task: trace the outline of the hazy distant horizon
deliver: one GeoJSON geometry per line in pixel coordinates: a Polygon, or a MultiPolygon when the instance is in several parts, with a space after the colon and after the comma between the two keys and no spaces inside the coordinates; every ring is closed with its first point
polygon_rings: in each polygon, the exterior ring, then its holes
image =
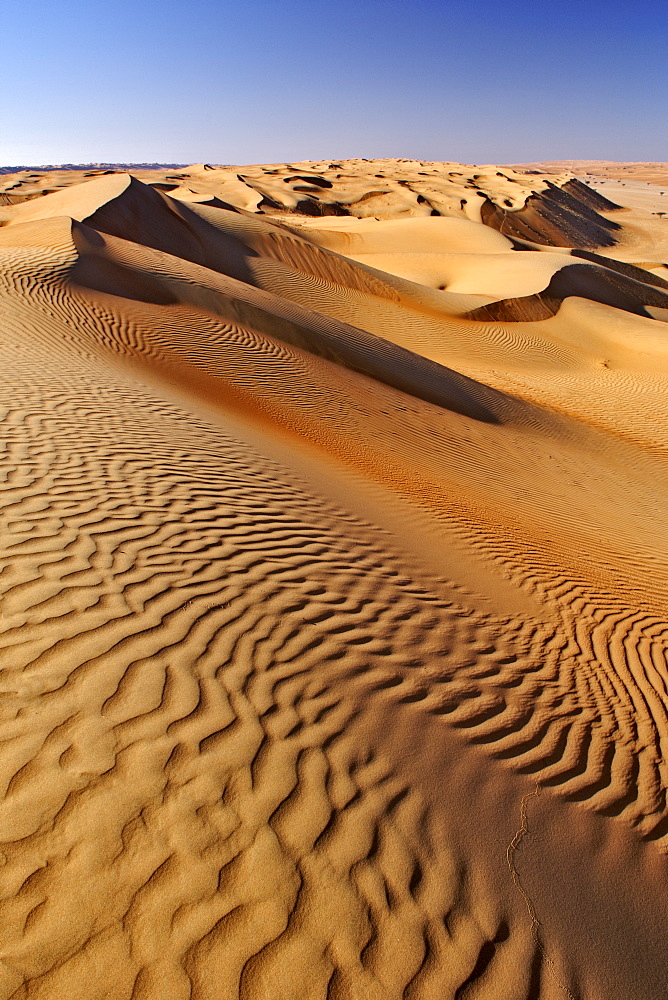
{"type": "MultiPolygon", "coordinates": [[[[101,162],[97,161],[82,163],[0,165],[0,175],[27,170],[43,171],[82,170],[118,170],[183,169],[196,163],[204,163],[200,160],[190,159],[182,163],[164,162],[101,162]]],[[[563,157],[544,161],[515,161],[514,166],[530,166],[544,162],[558,163],[583,162],[588,163],[653,164],[662,164],[667,161],[634,161],[581,159],[563,157]]],[[[464,161],[423,161],[427,162],[456,162],[475,167],[486,165],[482,163],[475,164],[464,161]]],[[[211,162],[211,167],[243,166],[252,164],[227,164],[211,162]]],[[[423,162],[418,158],[396,158],[401,160],[423,162]]],[[[327,159],[344,162],[347,158],[332,157],[327,159]]],[[[492,161],[501,166],[512,166],[499,161],[492,161]]],[[[317,160],[295,161],[293,162],[321,162],[317,160]]],[[[283,162],[270,160],[265,162],[269,164],[283,162]]],[[[372,159],[359,157],[347,159],[372,159]]]]}

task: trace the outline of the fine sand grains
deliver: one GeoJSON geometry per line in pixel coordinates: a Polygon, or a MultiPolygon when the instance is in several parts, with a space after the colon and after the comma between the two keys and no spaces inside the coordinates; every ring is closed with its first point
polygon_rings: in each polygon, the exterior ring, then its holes
{"type": "MultiPolygon", "coordinates": [[[[0,410],[3,426],[0,481],[0,1000],[560,1000],[657,1000],[668,976],[667,767],[668,720],[666,311],[668,290],[661,263],[635,249],[660,247],[662,223],[641,208],[596,208],[610,230],[587,214],[589,196],[563,178],[534,195],[550,206],[543,243],[462,214],[403,213],[408,171],[441,192],[474,168],[399,161],[188,169],[152,185],[126,174],[51,179],[56,192],[4,205],[0,233],[0,410]],[[352,206],[377,187],[392,218],[308,217],[299,195],[352,206]],[[580,236],[573,247],[552,241],[563,189],[580,236]],[[596,230],[616,234],[614,246],[591,241],[596,230]]],[[[524,174],[489,167],[475,169],[490,202],[524,174]]],[[[515,228],[539,225],[535,200],[515,228]]],[[[532,196],[528,188],[512,209],[519,215],[532,196]]]]}

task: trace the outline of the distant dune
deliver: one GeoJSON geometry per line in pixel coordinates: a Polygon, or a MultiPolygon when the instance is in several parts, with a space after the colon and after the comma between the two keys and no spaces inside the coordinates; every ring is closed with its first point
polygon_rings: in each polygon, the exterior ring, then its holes
{"type": "Polygon", "coordinates": [[[29,166],[25,165],[0,167],[0,174],[8,174],[20,172],[84,171],[105,169],[124,170],[169,169],[185,167],[187,164],[173,163],[90,163],[86,164],[62,164],[56,165],[52,164],[39,166],[29,166]]]}
{"type": "Polygon", "coordinates": [[[3,443],[0,471],[1,706],[0,727],[0,1000],[660,1000],[668,979],[668,614],[668,228],[661,165],[540,164],[505,167],[399,160],[352,160],[250,166],[18,171],[0,181],[0,289],[3,443]]]}
{"type": "Polygon", "coordinates": [[[650,181],[660,184],[668,184],[668,162],[627,162],[584,160],[565,160],[563,161],[543,161],[539,163],[517,165],[512,169],[521,170],[532,169],[540,173],[551,172],[562,173],[566,171],[571,171],[579,175],[583,174],[601,179],[624,179],[644,181],[650,181]]]}

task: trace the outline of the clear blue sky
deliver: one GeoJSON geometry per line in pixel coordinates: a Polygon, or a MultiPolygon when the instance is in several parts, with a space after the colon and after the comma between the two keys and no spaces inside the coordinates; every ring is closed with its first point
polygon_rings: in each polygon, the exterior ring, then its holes
{"type": "Polygon", "coordinates": [[[483,163],[568,158],[668,160],[668,2],[664,0],[409,0],[181,0],[31,0],[3,0],[1,69],[0,165],[103,161],[133,161],[245,163],[358,156],[390,156],[483,163]]]}

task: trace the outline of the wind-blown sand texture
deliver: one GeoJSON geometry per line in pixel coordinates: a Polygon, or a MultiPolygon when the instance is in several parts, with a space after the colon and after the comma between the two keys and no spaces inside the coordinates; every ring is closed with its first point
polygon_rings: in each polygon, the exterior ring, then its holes
{"type": "Polygon", "coordinates": [[[659,1000],[668,982],[667,648],[668,221],[572,174],[386,160],[97,174],[29,172],[2,177],[0,215],[3,449],[1,468],[0,999],[23,1000],[659,1000]]]}

